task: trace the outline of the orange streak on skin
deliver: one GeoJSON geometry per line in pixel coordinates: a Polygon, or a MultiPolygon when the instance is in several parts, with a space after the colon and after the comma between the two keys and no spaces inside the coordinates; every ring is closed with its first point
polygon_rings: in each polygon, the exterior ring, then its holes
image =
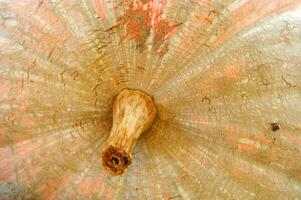
{"type": "Polygon", "coordinates": [[[4,81],[0,81],[0,100],[5,98],[7,96],[7,92],[8,90],[4,81]]]}
{"type": "Polygon", "coordinates": [[[90,193],[91,194],[93,190],[93,180],[92,182],[91,178],[87,178],[83,180],[82,180],[80,184],[78,185],[77,190],[81,195],[88,197],[90,193]]]}
{"type": "Polygon", "coordinates": [[[250,137],[255,141],[260,142],[260,143],[265,145],[269,145],[273,143],[273,139],[269,138],[265,136],[259,135],[260,136],[256,136],[250,137]]]}
{"type": "Polygon", "coordinates": [[[4,147],[5,145],[6,147],[6,143],[5,130],[4,128],[0,128],[0,148],[4,147]]]}
{"type": "Polygon", "coordinates": [[[71,183],[72,179],[73,181],[75,177],[74,175],[70,175],[66,177],[64,177],[61,179],[55,178],[48,180],[45,184],[42,194],[42,199],[49,200],[56,199],[57,194],[59,189],[64,188],[67,184],[71,183]]]}
{"type": "Polygon", "coordinates": [[[23,121],[27,126],[28,127],[35,127],[37,124],[35,120],[31,117],[25,117],[24,116],[23,121]]]}
{"type": "Polygon", "coordinates": [[[43,191],[43,199],[49,199],[47,200],[55,199],[55,198],[57,191],[61,185],[62,183],[63,182],[59,179],[56,179],[54,178],[46,182],[45,187],[43,191]]]}
{"type": "Polygon", "coordinates": [[[248,132],[243,131],[239,131],[233,128],[226,128],[225,130],[229,132],[230,134],[225,137],[225,141],[226,143],[231,144],[235,146],[241,151],[243,151],[254,154],[260,153],[261,149],[253,145],[239,142],[239,139],[243,139],[244,138],[254,142],[254,143],[257,142],[264,145],[269,145],[273,143],[273,139],[263,136],[255,136],[248,132]]]}
{"type": "Polygon", "coordinates": [[[233,169],[233,168],[230,170],[233,177],[237,178],[242,180],[246,177],[244,172],[240,170],[238,170],[238,168],[233,169]]]}
{"type": "Polygon", "coordinates": [[[104,199],[113,200],[114,199],[113,192],[112,194],[112,189],[109,189],[107,186],[106,188],[105,186],[104,191],[103,193],[106,198],[104,199]]]}
{"type": "Polygon", "coordinates": [[[151,2],[152,4],[151,3],[152,7],[152,15],[154,20],[155,18],[155,23],[156,25],[156,20],[158,20],[158,19],[163,13],[163,11],[166,5],[166,0],[154,0],[151,2]]]}
{"type": "Polygon", "coordinates": [[[100,176],[99,179],[100,180],[94,180],[90,177],[89,177],[85,179],[79,184],[77,189],[79,193],[86,197],[91,197],[91,195],[97,193],[100,187],[103,182],[104,176],[100,176]]]}
{"type": "Polygon", "coordinates": [[[177,25],[174,25],[170,24],[167,20],[161,19],[156,25],[155,23],[154,30],[154,35],[153,46],[153,50],[156,51],[163,45],[166,40],[169,41],[171,40],[175,32],[177,25]]]}
{"type": "MultiPolygon", "coordinates": [[[[1,148],[5,147],[9,145],[7,142],[7,139],[5,135],[6,134],[5,132],[1,132],[1,128],[0,130],[0,148],[1,148]]],[[[18,136],[14,137],[14,144],[16,144],[24,141],[30,139],[30,136],[26,135],[22,136],[18,136]]],[[[2,130],[4,130],[3,128],[2,130]]]]}
{"type": "Polygon", "coordinates": [[[237,178],[242,181],[248,180],[249,182],[251,177],[251,179],[258,177],[257,176],[259,175],[255,173],[254,172],[252,168],[250,168],[250,166],[238,159],[236,159],[231,162],[231,166],[228,166],[231,173],[233,177],[237,178]]]}
{"type": "Polygon", "coordinates": [[[271,16],[275,14],[280,14],[288,11],[292,11],[298,8],[301,4],[301,0],[286,0],[288,1],[280,0],[251,0],[246,3],[232,12],[232,25],[230,29],[226,33],[221,35],[215,42],[215,44],[219,44],[225,40],[225,39],[230,37],[243,29],[254,25],[261,20],[267,17],[271,16]]]}
{"type": "MultiPolygon", "coordinates": [[[[53,142],[56,138],[55,136],[51,136],[46,139],[44,138],[37,139],[34,143],[23,141],[25,142],[16,145],[14,140],[14,152],[11,151],[10,147],[6,146],[5,148],[0,148],[0,160],[4,167],[5,165],[5,171],[2,169],[0,169],[0,180],[11,181],[13,181],[15,177],[14,178],[15,169],[15,165],[21,163],[23,159],[28,158],[30,157],[32,152],[48,143],[49,144],[53,142]]],[[[31,174],[33,174],[37,171],[36,166],[30,165],[26,165],[31,168],[27,169],[34,173],[31,174]]],[[[20,177],[26,179],[27,175],[21,173],[25,173],[25,171],[21,172],[20,177]]],[[[22,138],[22,140],[27,140],[21,137],[25,137],[26,136],[20,136],[15,138],[22,138]]]]}
{"type": "Polygon", "coordinates": [[[170,41],[174,34],[175,28],[179,25],[173,25],[165,19],[162,19],[163,12],[166,5],[166,0],[154,0],[152,1],[137,1],[134,3],[129,4],[129,7],[122,16],[118,17],[118,22],[116,27],[120,27],[122,24],[126,29],[126,33],[120,38],[120,42],[121,42],[128,37],[135,40],[138,48],[143,48],[148,37],[149,37],[152,27],[154,30],[153,51],[159,51],[160,55],[164,55],[168,50],[167,43],[164,41],[170,41]]]}
{"type": "Polygon", "coordinates": [[[276,161],[278,160],[278,156],[277,155],[278,153],[274,150],[269,150],[271,151],[267,152],[266,157],[271,160],[276,161]]]}
{"type": "Polygon", "coordinates": [[[26,3],[16,0],[10,2],[11,4],[11,9],[13,9],[15,13],[22,15],[23,23],[30,24],[30,28],[29,32],[32,33],[34,38],[40,40],[45,44],[46,42],[50,46],[56,45],[57,46],[63,46],[64,40],[71,37],[71,34],[66,32],[67,29],[65,24],[54,14],[55,12],[51,5],[47,5],[47,1],[45,1],[41,4],[35,3],[30,2],[26,3]],[[46,24],[56,31],[49,33],[45,26],[39,22],[40,19],[48,23],[46,24]]]}
{"type": "Polygon", "coordinates": [[[241,72],[245,65],[245,63],[244,59],[238,59],[240,60],[236,60],[229,64],[227,64],[220,66],[216,66],[212,68],[208,71],[206,76],[210,78],[208,79],[213,79],[221,77],[227,77],[232,79],[236,79],[239,78],[241,72]]]}
{"type": "MultiPolygon", "coordinates": [[[[203,49],[207,49],[210,48],[207,39],[211,36],[206,34],[206,28],[212,26],[213,21],[219,16],[215,13],[210,12],[214,10],[214,6],[212,2],[212,0],[198,0],[197,3],[202,4],[202,6],[204,10],[200,12],[194,14],[190,19],[192,26],[196,26],[200,31],[200,26],[202,23],[202,29],[201,29],[203,32],[196,34],[194,32],[188,33],[178,46],[177,48],[180,54],[183,54],[183,50],[185,53],[191,51],[191,46],[194,45],[195,41],[201,40],[199,39],[202,38],[207,40],[203,42],[202,47],[203,49]]],[[[227,5],[227,2],[223,2],[226,3],[227,5]]]]}
{"type": "Polygon", "coordinates": [[[108,15],[108,10],[106,5],[106,1],[104,0],[93,0],[92,3],[93,7],[96,12],[102,19],[103,20],[107,20],[109,18],[108,15]]]}
{"type": "Polygon", "coordinates": [[[26,1],[12,0],[8,3],[10,4],[10,9],[14,10],[14,12],[22,16],[22,19],[28,20],[28,21],[33,23],[40,28],[45,28],[38,20],[32,21],[34,19],[43,19],[49,26],[50,24],[52,28],[56,29],[57,32],[53,32],[52,34],[57,34],[63,31],[66,31],[66,25],[60,18],[58,15],[55,15],[55,11],[53,5],[48,1],[44,0],[43,2],[35,1],[26,1]]]}
{"type": "Polygon", "coordinates": [[[254,146],[249,144],[245,144],[238,142],[236,144],[238,148],[238,150],[254,154],[256,154],[260,153],[260,149],[254,146]]]}
{"type": "Polygon", "coordinates": [[[8,32],[14,33],[14,36],[18,38],[22,41],[23,41],[24,45],[28,45],[31,48],[37,50],[37,51],[46,55],[50,55],[50,54],[54,49],[53,44],[59,43],[57,40],[44,37],[42,38],[39,32],[42,31],[33,26],[31,26],[31,33],[35,36],[33,37],[37,37],[38,41],[33,40],[30,36],[25,33],[14,29],[9,27],[4,27],[4,29],[7,33],[8,32]]]}
{"type": "Polygon", "coordinates": [[[301,136],[299,135],[295,135],[289,134],[287,135],[288,141],[289,139],[292,143],[296,144],[297,148],[301,151],[301,136]]]}
{"type": "Polygon", "coordinates": [[[240,75],[242,69],[245,65],[245,61],[242,59],[240,60],[235,61],[229,65],[226,65],[222,68],[224,68],[224,75],[229,78],[234,79],[238,79],[238,78],[240,75]]]}
{"type": "Polygon", "coordinates": [[[154,182],[156,181],[151,181],[151,179],[148,179],[148,186],[145,188],[147,189],[149,194],[151,195],[151,199],[156,199],[154,195],[155,194],[154,189],[154,184],[155,186],[154,182]]]}
{"type": "Polygon", "coordinates": [[[239,142],[234,138],[230,136],[226,136],[228,137],[225,137],[225,142],[229,144],[231,144],[237,147],[238,150],[241,151],[250,153],[255,154],[260,153],[260,149],[252,145],[248,144],[246,144],[239,142]]]}
{"type": "Polygon", "coordinates": [[[170,196],[169,195],[167,191],[167,184],[165,184],[169,181],[164,178],[160,178],[158,181],[158,185],[160,185],[160,191],[162,196],[164,200],[168,200],[170,196]]]}
{"type": "Polygon", "coordinates": [[[138,42],[142,42],[144,43],[149,33],[150,29],[150,23],[149,10],[145,10],[141,8],[137,9],[129,9],[125,15],[124,22],[127,28],[127,33],[130,37],[134,39],[138,42]],[[138,19],[139,17],[139,21],[138,19]]]}
{"type": "Polygon", "coordinates": [[[33,162],[22,162],[20,166],[20,160],[18,164],[16,161],[16,165],[18,165],[18,170],[19,168],[18,175],[18,179],[22,184],[22,182],[26,182],[34,177],[38,176],[41,169],[41,167],[39,166],[34,165],[33,162]]]}
{"type": "Polygon", "coordinates": [[[234,171],[239,170],[243,172],[241,173],[244,173],[245,178],[240,180],[242,180],[247,184],[251,182],[257,181],[261,182],[261,184],[268,188],[270,188],[270,190],[266,192],[274,193],[275,189],[278,190],[282,184],[280,183],[282,182],[280,177],[275,174],[268,174],[267,175],[266,170],[261,170],[256,167],[257,166],[252,165],[247,161],[240,160],[239,158],[232,160],[231,164],[232,164],[229,168],[233,174],[234,171]]]}
{"type": "Polygon", "coordinates": [[[15,27],[4,26],[4,30],[9,33],[13,33],[13,36],[18,40],[20,40],[23,45],[28,47],[34,49],[40,53],[45,54],[50,57],[60,57],[65,53],[64,48],[65,44],[72,46],[72,45],[81,43],[81,38],[76,37],[67,27],[66,22],[60,18],[55,12],[53,5],[49,4],[47,0],[40,3],[37,1],[25,1],[11,0],[8,6],[10,10],[18,15],[16,18],[19,24],[15,27]],[[28,27],[28,30],[24,31],[18,26],[24,27],[28,27]]]}
{"type": "Polygon", "coordinates": [[[224,77],[228,80],[230,81],[234,81],[238,80],[242,71],[245,66],[245,61],[242,59],[235,61],[232,63],[221,66],[214,67],[208,71],[207,71],[206,75],[203,75],[209,80],[201,82],[195,85],[196,89],[196,91],[204,96],[209,95],[210,92],[217,91],[219,90],[220,86],[216,80],[216,79],[224,77]]]}
{"type": "MultiPolygon", "coordinates": [[[[185,38],[178,44],[177,48],[181,55],[184,51],[186,53],[190,51],[191,46],[195,44],[195,41],[197,41],[202,37],[205,35],[202,33],[196,34],[192,33],[190,34],[185,36],[185,38]]],[[[212,21],[213,21],[216,16],[217,15],[211,15],[209,18],[207,12],[206,14],[200,14],[194,15],[194,16],[191,20],[192,24],[196,24],[197,26],[201,22],[206,26],[210,26],[212,21]]],[[[208,46],[206,46],[206,42],[203,42],[202,48],[208,48],[208,46]]]]}

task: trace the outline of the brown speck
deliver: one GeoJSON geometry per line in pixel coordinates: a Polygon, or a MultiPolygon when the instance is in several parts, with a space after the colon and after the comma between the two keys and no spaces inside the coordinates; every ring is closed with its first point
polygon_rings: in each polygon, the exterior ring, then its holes
{"type": "Polygon", "coordinates": [[[279,129],[279,124],[275,122],[271,122],[273,123],[270,123],[271,130],[275,132],[279,130],[280,128],[279,129]]]}

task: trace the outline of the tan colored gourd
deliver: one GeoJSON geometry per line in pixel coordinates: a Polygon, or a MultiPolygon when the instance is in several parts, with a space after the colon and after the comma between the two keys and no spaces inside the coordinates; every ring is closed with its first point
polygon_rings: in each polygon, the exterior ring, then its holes
{"type": "Polygon", "coordinates": [[[213,199],[234,200],[268,200],[301,199],[301,19],[301,0],[97,0],[0,0],[0,199],[42,199],[161,200],[209,200],[213,199]],[[114,124],[112,129],[113,96],[115,97],[114,124]],[[139,90],[130,90],[125,88],[135,88],[139,90]]]}

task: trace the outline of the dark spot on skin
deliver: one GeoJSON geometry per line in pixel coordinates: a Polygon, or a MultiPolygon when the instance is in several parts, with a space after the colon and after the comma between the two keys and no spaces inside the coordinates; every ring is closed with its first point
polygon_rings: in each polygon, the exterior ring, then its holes
{"type": "Polygon", "coordinates": [[[279,130],[280,128],[279,129],[279,124],[275,122],[271,122],[273,123],[270,123],[271,130],[275,132],[279,130]]]}
{"type": "Polygon", "coordinates": [[[115,157],[112,157],[112,161],[114,165],[118,166],[119,164],[119,159],[115,157]]]}

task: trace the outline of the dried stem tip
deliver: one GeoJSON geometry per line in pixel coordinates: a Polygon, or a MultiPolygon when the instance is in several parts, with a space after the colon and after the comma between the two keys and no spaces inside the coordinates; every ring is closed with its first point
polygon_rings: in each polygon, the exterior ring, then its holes
{"type": "Polygon", "coordinates": [[[152,98],[143,92],[136,90],[124,89],[117,95],[114,101],[113,110],[113,124],[109,138],[105,147],[102,152],[102,156],[103,164],[108,171],[114,175],[118,175],[123,173],[131,163],[131,157],[132,151],[137,140],[141,134],[151,126],[156,116],[157,111],[156,107],[152,98]]]}

